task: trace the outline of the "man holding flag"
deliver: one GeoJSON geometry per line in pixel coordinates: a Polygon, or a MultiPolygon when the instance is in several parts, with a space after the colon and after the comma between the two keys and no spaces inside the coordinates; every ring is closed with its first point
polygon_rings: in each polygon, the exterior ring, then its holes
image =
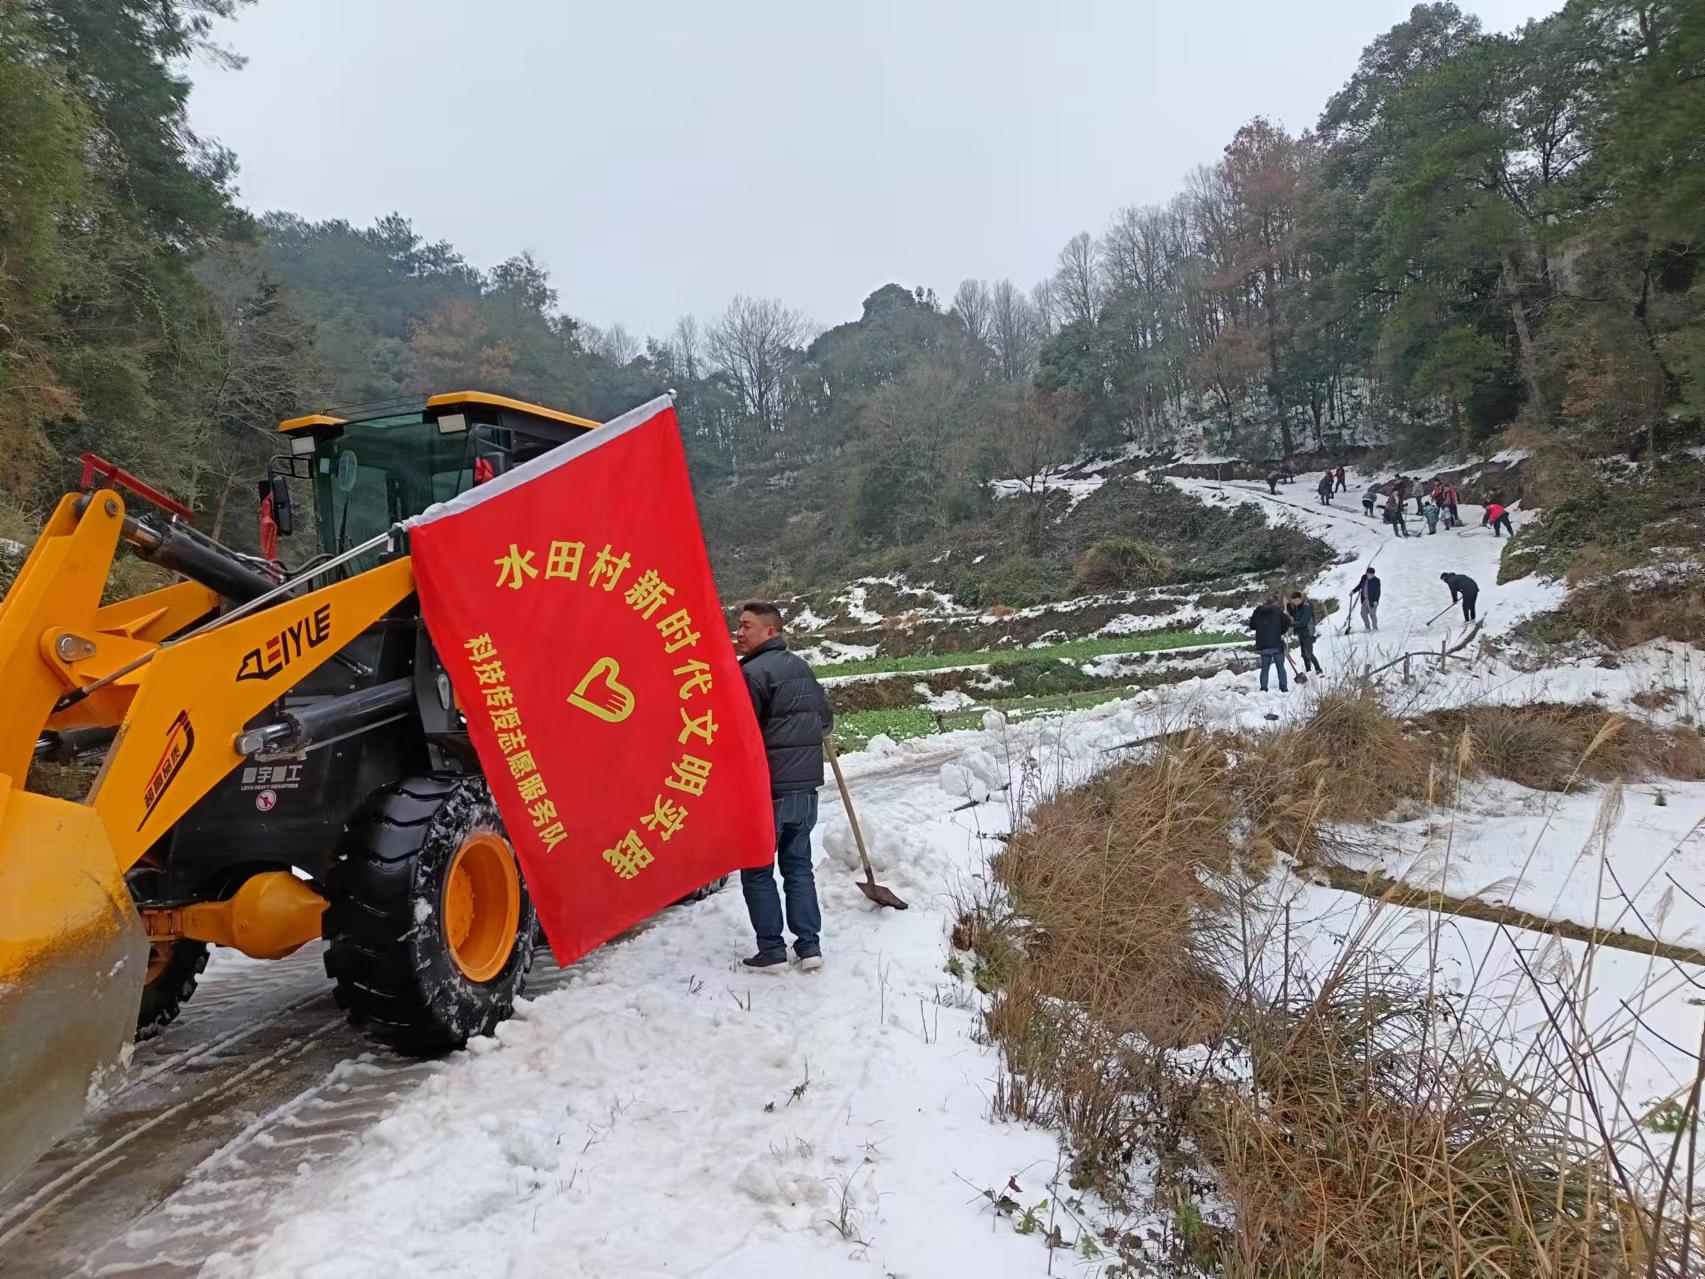
{"type": "Polygon", "coordinates": [[[666,396],[586,433],[409,520],[413,566],[421,611],[500,814],[552,950],[565,965],[629,926],[732,870],[767,864],[776,845],[764,748],[743,674],[723,636],[723,620],[700,531],[673,405],[666,396]]]}
{"type": "Polygon", "coordinates": [[[783,927],[783,905],[775,886],[775,869],[780,868],[785,896],[786,922],[795,937],[795,951],[802,970],[815,971],[822,967],[820,943],[821,916],[812,869],[811,833],[817,817],[818,790],[823,784],[822,742],[832,726],[832,715],[825,692],[806,663],[789,650],[781,634],[782,616],[776,604],[753,602],[742,606],[735,642],[762,737],[768,766],[776,838],[775,863],[741,870],[742,889],[757,939],[757,953],[741,962],[746,971],[784,973],[788,963],[783,927]]]}

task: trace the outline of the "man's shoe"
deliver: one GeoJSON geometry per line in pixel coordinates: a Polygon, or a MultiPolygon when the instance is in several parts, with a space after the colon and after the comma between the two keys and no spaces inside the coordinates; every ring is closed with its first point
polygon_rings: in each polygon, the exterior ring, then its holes
{"type": "Polygon", "coordinates": [[[785,955],[779,956],[767,955],[760,953],[742,960],[739,967],[745,971],[779,975],[787,970],[788,962],[785,955]]]}
{"type": "Polygon", "coordinates": [[[821,953],[799,956],[799,965],[801,970],[805,972],[815,972],[821,970],[824,962],[821,953]]]}

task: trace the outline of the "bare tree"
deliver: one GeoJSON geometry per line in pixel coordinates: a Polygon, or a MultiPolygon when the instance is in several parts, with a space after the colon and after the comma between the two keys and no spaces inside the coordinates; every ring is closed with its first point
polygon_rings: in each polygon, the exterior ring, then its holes
{"type": "Polygon", "coordinates": [[[1061,249],[1053,282],[1053,291],[1063,322],[1094,326],[1099,314],[1102,290],[1096,247],[1088,232],[1079,232],[1061,249]]]}
{"type": "Polygon", "coordinates": [[[641,342],[619,322],[606,328],[588,325],[583,330],[583,340],[588,350],[619,366],[624,366],[632,362],[640,353],[643,348],[641,342]]]}
{"type": "Polygon", "coordinates": [[[669,340],[669,345],[679,368],[686,379],[696,381],[700,378],[704,355],[704,338],[696,318],[688,313],[679,319],[669,340]]]}
{"type": "Polygon", "coordinates": [[[792,353],[799,349],[810,335],[810,326],[802,312],[784,306],[779,299],[753,299],[740,294],[731,302],[723,317],[706,331],[705,344],[711,361],[733,380],[746,410],[772,430],[780,428],[788,366],[792,353]]]}
{"type": "Polygon", "coordinates": [[[267,457],[277,440],[269,425],[296,414],[319,397],[322,372],[315,354],[313,330],[296,311],[286,291],[259,267],[252,249],[218,252],[203,262],[198,275],[213,297],[217,312],[199,320],[209,326],[203,337],[219,373],[202,414],[193,495],[213,499],[212,534],[249,546],[256,545],[253,532],[245,528],[234,537],[226,526],[231,498],[265,475],[267,457]]]}
{"type": "Polygon", "coordinates": [[[1018,391],[997,409],[996,416],[1008,472],[1019,481],[1025,513],[1025,547],[1029,554],[1038,556],[1042,552],[1046,529],[1045,514],[1050,488],[1048,481],[1050,469],[1070,454],[1070,434],[1061,417],[1047,400],[1028,387],[1018,391]]]}
{"type": "Polygon", "coordinates": [[[960,283],[953,297],[952,310],[964,324],[968,338],[975,347],[991,346],[992,304],[990,291],[985,281],[969,278],[960,283]]]}
{"type": "Polygon", "coordinates": [[[1044,341],[1057,331],[1060,321],[1060,305],[1053,280],[1043,280],[1033,286],[1030,294],[1038,342],[1044,341]]]}
{"type": "Polygon", "coordinates": [[[990,334],[998,370],[1006,381],[1018,381],[1028,378],[1033,370],[1042,335],[1036,309],[1010,279],[1002,279],[991,289],[990,334]]]}

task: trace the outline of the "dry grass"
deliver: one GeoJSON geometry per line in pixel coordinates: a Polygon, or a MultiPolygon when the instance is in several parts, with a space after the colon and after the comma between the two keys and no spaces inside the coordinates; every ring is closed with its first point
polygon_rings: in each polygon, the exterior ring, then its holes
{"type": "Polygon", "coordinates": [[[1390,713],[1371,684],[1352,682],[1320,692],[1310,716],[1297,726],[1251,739],[1234,739],[1227,744],[1240,763],[1228,780],[1237,792],[1255,844],[1306,859],[1331,852],[1340,841],[1331,824],[1375,822],[1405,804],[1443,799],[1444,781],[1449,775],[1448,744],[1418,731],[1390,713]]]}
{"type": "Polygon", "coordinates": [[[1604,546],[1598,543],[1589,543],[1572,558],[1564,578],[1570,586],[1578,586],[1586,582],[1609,576],[1636,566],[1641,558],[1634,552],[1626,548],[1604,546]]]}
{"type": "MultiPolygon", "coordinates": [[[[1222,1246],[1220,1272],[1241,1279],[1314,1276],[1603,1276],[1643,1274],[1650,1242],[1639,1202],[1618,1181],[1607,1146],[1568,1121],[1566,1098],[1577,1092],[1567,1077],[1547,1070],[1518,1083],[1499,1060],[1497,1035],[1458,1034],[1433,992],[1359,948],[1284,1005],[1255,1007],[1238,1025],[1250,1049],[1254,1087],[1207,1091],[1197,1138],[1235,1212],[1235,1227],[1222,1246]]],[[[1680,1243],[1669,1230],[1661,1246],[1673,1254],[1680,1243]]]]}
{"type": "Polygon", "coordinates": [[[1224,741],[1187,732],[1152,762],[1121,767],[1041,805],[993,860],[999,885],[981,900],[962,902],[953,943],[976,951],[977,985],[996,996],[986,1019],[991,1038],[1001,1046],[1006,1070],[995,1095],[996,1116],[1056,1124],[1068,1132],[1075,1157],[1074,1182],[1099,1187],[1112,1202],[1125,1193],[1130,1159],[1153,1142],[1158,1081],[1154,1053],[1218,1033],[1228,1015],[1226,986],[1211,962],[1212,953],[1235,945],[1236,901],[1222,887],[1245,877],[1232,835],[1237,799],[1227,786],[1224,741]]]}
{"type": "Polygon", "coordinates": [[[1656,726],[1593,706],[1542,705],[1482,707],[1434,714],[1424,719],[1426,726],[1456,737],[1466,731],[1474,770],[1541,790],[1559,791],[1594,782],[1647,780],[1662,777],[1684,780],[1705,780],[1705,740],[1696,731],[1656,726]]]}
{"type": "MultiPolygon", "coordinates": [[[[1328,823],[1374,819],[1406,801],[1448,798],[1466,775],[1486,771],[1556,784],[1699,766],[1700,741],[1580,707],[1481,708],[1406,726],[1364,688],[1329,691],[1306,724],[1257,739],[1198,733],[1168,736],[1146,762],[1126,765],[1037,806],[995,859],[987,899],[966,904],[953,942],[977,951],[980,985],[996,994],[986,1024],[1006,1067],[993,1101],[997,1116],[1055,1124],[1069,1135],[1074,1185],[1094,1187],[1110,1204],[1179,1212],[1171,1263],[1240,1279],[1351,1279],[1403,1275],[1519,1279],[1680,1274],[1692,1234],[1674,1224],[1680,1205],[1632,1179],[1619,1161],[1614,1069],[1600,1059],[1621,1052],[1581,1032],[1585,982],[1561,993],[1546,977],[1548,1032],[1514,1039],[1508,1009],[1487,1018],[1469,993],[1446,997],[1397,963],[1371,925],[1382,911],[1429,922],[1433,947],[1445,918],[1381,901],[1319,972],[1293,955],[1288,914],[1277,916],[1260,891],[1273,848],[1319,848],[1328,823]],[[1191,1195],[1206,1180],[1232,1212],[1205,1222],[1191,1195]]],[[[1134,1273],[1153,1273],[1154,1256],[1123,1255],[1134,1273]]],[[[1691,1164],[1670,1170],[1676,1187],[1692,1184],[1691,1164]]],[[[1697,1114],[1697,1088],[1682,1117],[1689,1131],[1697,1114]]],[[[1665,1152],[1647,1150],[1647,1167],[1663,1169],[1665,1152]]]]}
{"type": "Polygon", "coordinates": [[[1175,569],[1172,558],[1150,542],[1130,537],[1106,538],[1090,546],[1078,560],[1073,589],[1080,594],[1126,589],[1173,580],[1175,569]]]}
{"type": "Polygon", "coordinates": [[[1558,608],[1523,622],[1517,633],[1542,643],[1566,643],[1581,634],[1616,652],[1657,639],[1691,643],[1705,642],[1705,574],[1695,573],[1665,581],[1634,581],[1626,577],[1612,576],[1576,587],[1558,608]]]}
{"type": "Polygon", "coordinates": [[[1219,740],[1192,736],[1153,763],[1118,768],[1038,809],[1032,822],[996,857],[994,868],[1031,928],[1030,955],[1047,994],[1095,1009],[1116,1032],[1136,1030],[1155,1043],[1191,1042],[1200,1036],[1203,1005],[1215,998],[1199,950],[1216,935],[1209,922],[1226,914],[1228,903],[1216,887],[1238,869],[1229,831],[1238,817],[1219,740]],[[1055,954],[1070,957],[1058,966],[1046,962],[1055,954]]]}

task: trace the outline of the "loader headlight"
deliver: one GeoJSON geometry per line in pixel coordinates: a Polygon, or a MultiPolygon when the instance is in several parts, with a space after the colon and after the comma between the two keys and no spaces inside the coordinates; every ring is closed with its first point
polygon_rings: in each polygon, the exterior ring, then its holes
{"type": "Polygon", "coordinates": [[[436,673],[435,680],[436,691],[442,707],[445,711],[449,711],[453,703],[453,694],[450,680],[446,672],[440,670],[436,673]]]}

